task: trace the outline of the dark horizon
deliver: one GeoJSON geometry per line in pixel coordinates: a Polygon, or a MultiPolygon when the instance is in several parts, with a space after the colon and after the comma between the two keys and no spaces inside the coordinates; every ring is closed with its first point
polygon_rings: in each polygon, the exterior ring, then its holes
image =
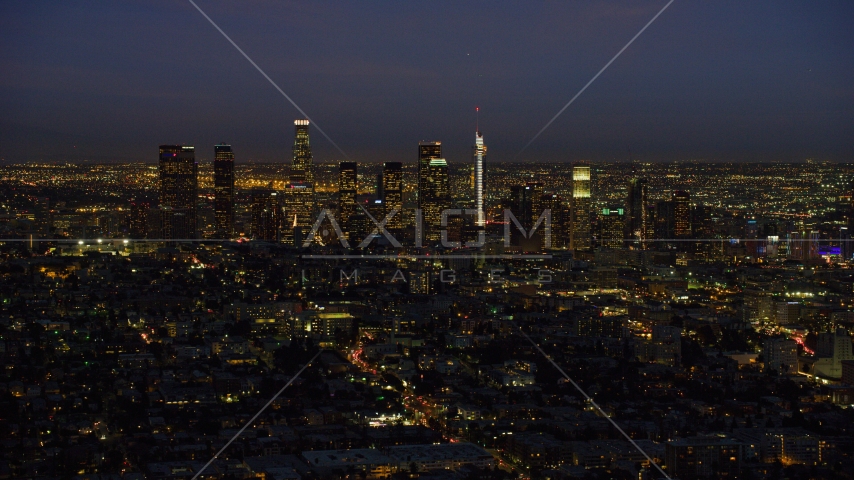
{"type": "MultiPolygon", "coordinates": [[[[518,5],[513,2],[427,5],[260,2],[252,9],[236,9],[224,2],[201,0],[197,4],[356,162],[413,161],[418,140],[441,139],[449,163],[468,162],[474,138],[477,106],[490,162],[512,160],[537,131],[665,5],[666,1],[518,5]],[[423,31],[424,19],[430,19],[431,31],[423,31]]],[[[818,5],[784,2],[698,4],[679,0],[671,5],[517,160],[526,161],[620,160],[665,161],[699,158],[727,161],[851,160],[854,156],[853,63],[847,45],[854,44],[854,34],[845,22],[854,15],[854,4],[829,1],[818,5]]],[[[156,161],[157,144],[191,142],[202,150],[224,139],[235,145],[237,161],[289,162],[292,120],[303,117],[187,2],[120,2],[87,9],[62,2],[3,2],[0,17],[3,38],[0,129],[0,162],[45,161],[156,161]]],[[[312,142],[317,161],[347,160],[314,128],[312,142]]]]}

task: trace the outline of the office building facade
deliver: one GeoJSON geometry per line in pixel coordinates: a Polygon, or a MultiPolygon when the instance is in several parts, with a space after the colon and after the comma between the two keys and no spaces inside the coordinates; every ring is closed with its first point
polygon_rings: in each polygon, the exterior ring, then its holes
{"type": "Polygon", "coordinates": [[[338,222],[340,227],[346,238],[352,240],[351,234],[353,231],[353,217],[356,213],[357,208],[356,201],[358,189],[358,170],[356,162],[339,162],[338,193],[338,222]]]}
{"type": "Polygon", "coordinates": [[[442,158],[441,142],[420,142],[418,148],[417,192],[418,202],[418,207],[423,210],[424,206],[424,198],[429,170],[431,160],[442,158]]]}
{"type": "Polygon", "coordinates": [[[168,145],[161,145],[159,157],[159,188],[160,198],[159,203],[162,238],[167,239],[196,239],[196,206],[198,194],[198,165],[195,160],[194,146],[168,145]]]}
{"type": "Polygon", "coordinates": [[[216,237],[221,238],[232,238],[234,231],[234,155],[230,145],[223,143],[215,145],[214,174],[214,208],[216,227],[216,237]]]}
{"type": "Polygon", "coordinates": [[[419,200],[421,204],[424,226],[424,236],[427,241],[434,243],[440,240],[442,227],[441,222],[442,212],[449,207],[449,187],[448,166],[445,159],[437,158],[429,161],[424,183],[423,198],[419,200]]]}
{"type": "Polygon", "coordinates": [[[281,204],[280,195],[276,192],[258,190],[252,192],[251,205],[251,235],[253,239],[275,242],[280,240],[279,235],[282,217],[281,204]]]}
{"type": "MultiPolygon", "coordinates": [[[[402,162],[385,162],[382,175],[382,194],[381,199],[385,208],[384,215],[386,216],[397,210],[397,213],[390,219],[386,225],[387,230],[400,230],[403,226],[403,214],[402,210],[403,206],[402,166],[402,162]]],[[[377,220],[383,220],[378,218],[377,220]]]]}
{"type": "Polygon", "coordinates": [[[298,119],[294,121],[295,131],[294,143],[292,149],[293,157],[292,161],[291,182],[302,182],[310,184],[314,184],[313,167],[313,158],[310,143],[309,126],[309,120],[305,119],[298,119]]]}
{"type": "Polygon", "coordinates": [[[582,162],[572,165],[572,224],[571,249],[576,250],[589,249],[591,241],[591,181],[592,177],[591,172],[591,166],[587,163],[582,162]]]}

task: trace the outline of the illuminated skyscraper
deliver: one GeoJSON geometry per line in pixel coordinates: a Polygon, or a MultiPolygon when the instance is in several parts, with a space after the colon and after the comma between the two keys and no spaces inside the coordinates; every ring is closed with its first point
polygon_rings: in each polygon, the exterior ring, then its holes
{"type": "Polygon", "coordinates": [[[311,151],[309,135],[309,121],[305,119],[299,119],[294,121],[295,129],[295,138],[293,146],[293,159],[291,177],[291,182],[305,182],[313,185],[314,181],[313,172],[313,159],[311,151]]]}
{"type": "Polygon", "coordinates": [[[529,182],[524,185],[510,186],[511,196],[508,205],[513,215],[525,231],[535,230],[534,234],[530,237],[515,227],[509,228],[510,238],[510,243],[515,246],[521,247],[523,251],[534,251],[548,247],[554,247],[551,236],[554,231],[556,215],[561,214],[552,208],[560,204],[560,197],[556,195],[545,195],[542,182],[529,182]],[[551,223],[548,223],[549,235],[545,235],[547,217],[551,223]],[[542,216],[544,223],[537,225],[542,216]],[[545,216],[545,209],[549,209],[549,215],[545,216]]]}
{"type": "Polygon", "coordinates": [[[417,175],[417,185],[418,207],[423,210],[424,206],[424,199],[430,161],[434,159],[442,158],[441,149],[441,142],[419,142],[418,170],[417,175]]]}
{"type": "Polygon", "coordinates": [[[591,211],[591,168],[589,164],[585,163],[578,163],[573,165],[572,170],[572,216],[571,249],[576,250],[589,248],[591,239],[591,223],[590,219],[591,211]]]}
{"type": "Polygon", "coordinates": [[[402,189],[402,162],[385,162],[382,176],[382,200],[385,207],[385,215],[388,215],[397,208],[398,213],[390,219],[386,226],[391,230],[399,230],[403,224],[402,220],[403,216],[402,211],[403,204],[402,189]]]}
{"type": "Polygon", "coordinates": [[[283,236],[282,240],[286,243],[296,246],[301,246],[306,239],[304,236],[310,232],[315,220],[314,215],[314,190],[310,183],[292,182],[285,189],[285,216],[283,222],[283,236]]]}
{"type": "MultiPolygon", "coordinates": [[[[543,194],[540,204],[542,209],[549,209],[551,213],[551,247],[557,249],[566,248],[569,244],[568,220],[569,210],[565,205],[561,196],[553,193],[543,194]]],[[[543,247],[546,247],[544,238],[543,247]]]]}
{"type": "Polygon", "coordinates": [[[252,238],[262,240],[275,242],[279,240],[279,234],[281,223],[281,208],[279,195],[276,192],[264,191],[259,190],[252,193],[251,208],[251,232],[252,238]]]}
{"type": "Polygon", "coordinates": [[[804,252],[808,260],[815,260],[820,258],[820,232],[816,230],[812,230],[809,234],[806,251],[804,252]]]}
{"type": "Polygon", "coordinates": [[[691,224],[691,217],[690,194],[684,191],[675,191],[672,196],[673,208],[672,206],[673,218],[673,233],[675,238],[690,238],[692,233],[691,224]]]}
{"type": "Polygon", "coordinates": [[[438,158],[429,160],[428,168],[426,174],[423,199],[421,201],[423,212],[425,238],[430,241],[434,242],[440,240],[441,232],[441,216],[443,211],[449,207],[449,189],[448,166],[445,159],[438,158]]]}
{"type": "Polygon", "coordinates": [[[601,210],[600,221],[600,227],[599,242],[600,246],[612,248],[618,248],[622,246],[625,227],[624,218],[624,208],[605,208],[601,210]]]}
{"type": "Polygon", "coordinates": [[[215,197],[214,206],[216,226],[216,236],[220,238],[229,238],[233,235],[234,203],[234,155],[230,145],[222,143],[215,145],[214,176],[214,191],[215,197]]]}
{"type": "Polygon", "coordinates": [[[511,186],[511,208],[514,215],[524,225],[530,228],[543,212],[541,204],[544,191],[542,182],[527,182],[525,185],[511,186]]]}
{"type": "Polygon", "coordinates": [[[535,222],[544,213],[543,210],[542,200],[544,195],[544,185],[540,182],[527,182],[525,186],[526,207],[530,221],[535,222]]]}
{"type": "Polygon", "coordinates": [[[295,130],[295,136],[293,148],[293,162],[290,178],[290,182],[284,192],[284,208],[285,216],[283,222],[283,240],[287,243],[298,246],[305,242],[303,236],[310,231],[315,219],[314,214],[315,196],[313,170],[313,163],[309,135],[309,121],[304,119],[294,120],[295,130]]]}
{"type": "Polygon", "coordinates": [[[198,166],[195,159],[193,146],[168,145],[161,145],[159,158],[160,202],[162,233],[162,238],[169,239],[187,239],[196,237],[196,208],[198,184],[197,176],[198,172],[198,166]]]}
{"type": "Polygon", "coordinates": [[[642,248],[646,245],[642,242],[647,240],[647,234],[650,229],[649,224],[649,214],[647,210],[648,198],[648,184],[646,180],[642,178],[635,178],[630,181],[628,188],[628,195],[626,205],[626,230],[625,235],[628,240],[639,241],[642,248]]]}
{"type": "Polygon", "coordinates": [[[339,225],[347,238],[354,231],[352,225],[352,218],[357,212],[356,200],[357,196],[357,162],[341,162],[339,165],[339,178],[338,182],[339,200],[339,225]]]}
{"type": "Polygon", "coordinates": [[[477,211],[476,226],[481,227],[485,226],[484,203],[484,188],[483,179],[484,181],[483,158],[486,153],[486,147],[484,144],[483,136],[479,130],[476,134],[475,144],[474,148],[475,152],[474,188],[475,202],[475,208],[477,211]]]}
{"type": "Polygon", "coordinates": [[[792,260],[805,260],[805,242],[804,233],[797,231],[793,231],[788,234],[787,239],[788,258],[792,260]]]}

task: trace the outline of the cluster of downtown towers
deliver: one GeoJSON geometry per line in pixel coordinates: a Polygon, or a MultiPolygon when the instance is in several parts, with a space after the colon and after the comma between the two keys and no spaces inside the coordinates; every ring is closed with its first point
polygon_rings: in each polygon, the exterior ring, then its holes
{"type": "MultiPolygon", "coordinates": [[[[594,233],[591,220],[591,166],[584,162],[571,166],[572,196],[569,206],[557,194],[546,194],[541,183],[533,182],[509,187],[509,196],[488,208],[484,203],[484,158],[486,150],[481,132],[476,132],[473,149],[472,194],[467,202],[452,198],[447,161],[442,157],[441,142],[419,142],[418,149],[416,208],[404,211],[403,167],[401,162],[385,162],[375,199],[364,204],[358,202],[358,168],[356,162],[341,162],[339,166],[337,211],[321,208],[316,199],[308,120],[300,119],[294,122],[293,160],[285,189],[278,191],[253,191],[251,199],[251,223],[247,234],[255,239],[300,246],[306,242],[333,243],[358,243],[378,232],[378,224],[398,238],[418,246],[461,244],[478,237],[480,233],[508,224],[508,212],[525,231],[546,220],[548,236],[515,236],[528,251],[546,247],[586,249],[597,236],[601,245],[622,243],[624,239],[643,240],[652,236],[652,225],[647,210],[647,185],[644,179],[632,179],[625,208],[606,209],[599,213],[600,226],[594,233]],[[317,228],[318,218],[335,223],[335,228],[317,228]]],[[[131,231],[134,236],[175,240],[200,238],[197,223],[198,167],[193,146],[161,145],[159,157],[159,207],[150,211],[147,205],[133,204],[131,214],[131,231]]],[[[235,195],[234,154],[229,144],[214,145],[214,196],[215,238],[230,239],[236,236],[234,216],[235,195]]],[[[678,191],[671,203],[672,232],[677,236],[686,228],[679,219],[688,219],[689,197],[678,191]]]]}

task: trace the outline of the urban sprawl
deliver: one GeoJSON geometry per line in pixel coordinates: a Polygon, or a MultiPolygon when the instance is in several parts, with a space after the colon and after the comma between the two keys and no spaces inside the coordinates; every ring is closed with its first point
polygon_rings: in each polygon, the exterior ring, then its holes
{"type": "Polygon", "coordinates": [[[382,164],[313,162],[308,120],[295,120],[292,162],[239,163],[239,148],[224,143],[206,148],[201,162],[193,145],[161,145],[157,164],[88,164],[34,163],[0,166],[0,478],[107,480],[168,479],[663,479],[854,479],[854,241],[854,167],[808,159],[801,163],[645,162],[490,163],[483,135],[477,131],[470,158],[446,160],[438,141],[413,143],[411,158],[382,164]]]}

